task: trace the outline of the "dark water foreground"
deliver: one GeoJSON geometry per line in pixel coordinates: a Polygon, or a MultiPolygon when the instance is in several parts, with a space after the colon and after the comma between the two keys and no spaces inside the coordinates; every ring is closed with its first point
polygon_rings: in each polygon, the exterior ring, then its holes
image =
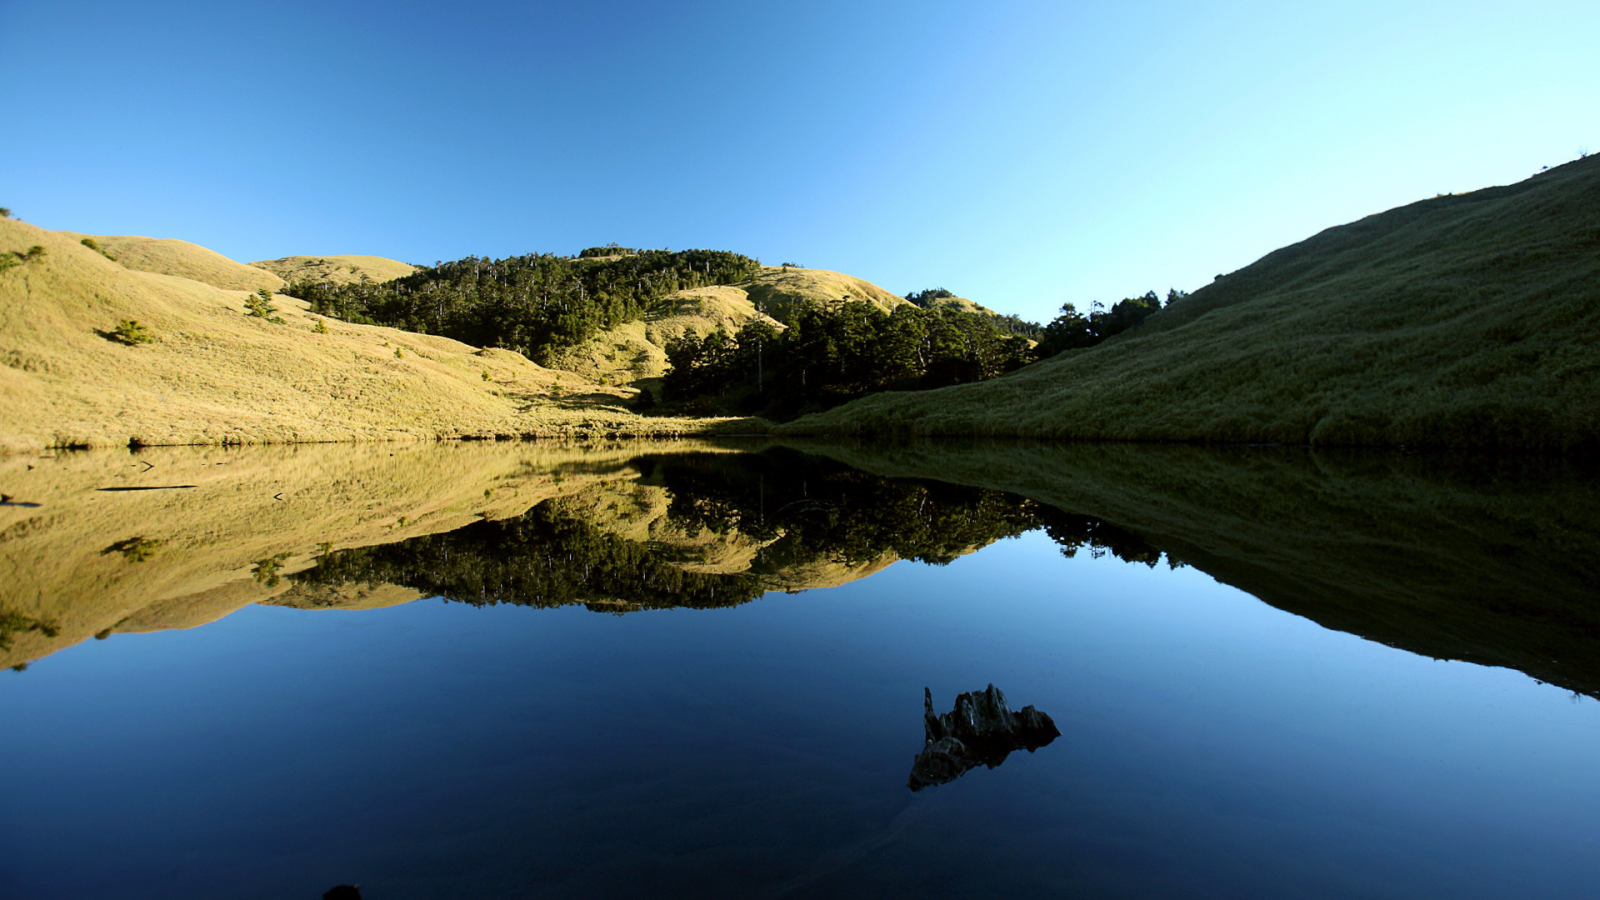
{"type": "MultiPolygon", "coordinates": [[[[231,519],[289,530],[321,516],[285,465],[369,514],[300,530],[283,546],[165,497],[89,497],[112,482],[85,458],[34,463],[82,468],[0,522],[0,637],[18,670],[1,677],[0,897],[313,898],[337,883],[360,883],[364,897],[1278,897],[1587,896],[1600,876],[1600,507],[1592,477],[1556,464],[1165,448],[944,446],[705,454],[656,447],[560,460],[415,460],[461,468],[438,486],[421,479],[390,543],[345,538],[392,514],[366,464],[308,455],[264,461],[245,483],[186,477],[211,505],[273,487],[231,519]],[[1003,735],[982,725],[1028,705],[1061,732],[1003,735]],[[918,783],[912,764],[945,734],[972,745],[918,783]]],[[[252,461],[211,455],[208,472],[252,461]]],[[[158,474],[194,461],[157,457],[158,474]]]]}

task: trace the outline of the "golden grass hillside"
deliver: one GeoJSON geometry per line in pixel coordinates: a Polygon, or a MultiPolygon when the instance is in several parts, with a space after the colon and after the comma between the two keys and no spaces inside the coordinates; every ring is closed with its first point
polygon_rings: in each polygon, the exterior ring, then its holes
{"type": "Polygon", "coordinates": [[[929,301],[928,308],[933,309],[950,309],[961,312],[982,314],[992,316],[999,316],[996,312],[970,299],[951,296],[953,297],[939,297],[929,301]]]}
{"type": "Polygon", "coordinates": [[[603,383],[624,384],[658,378],[666,371],[666,344],[690,332],[700,337],[719,328],[732,334],[751,321],[765,321],[781,330],[793,310],[802,303],[828,306],[851,301],[867,301],[886,311],[909,302],[867,281],[836,272],[800,268],[766,267],[757,276],[736,284],[689,289],[672,294],[647,313],[643,320],[605,331],[583,344],[554,354],[550,365],[603,383]]]}
{"type": "Polygon", "coordinates": [[[1144,326],[1096,347],[1057,356],[994,381],[928,392],[875,395],[780,428],[791,434],[967,435],[1109,440],[1309,443],[1323,445],[1493,446],[1592,452],[1600,445],[1600,156],[1591,156],[1511,186],[1423,201],[1322,232],[1216,281],[1149,319],[1144,326]]]}
{"type": "Polygon", "coordinates": [[[711,286],[676,292],[647,312],[644,318],[603,332],[580,345],[555,352],[550,359],[550,367],[573,372],[593,381],[611,384],[624,384],[660,377],[667,369],[666,345],[690,333],[702,336],[718,329],[733,333],[752,321],[764,321],[781,330],[784,325],[758,311],[742,286],[711,286]]]}
{"type": "Polygon", "coordinates": [[[832,305],[849,301],[866,301],[886,311],[909,302],[870,282],[841,273],[824,270],[774,267],[765,267],[761,273],[739,285],[759,311],[780,321],[787,321],[792,308],[801,303],[832,305]]]}
{"type": "Polygon", "coordinates": [[[79,241],[88,238],[96,242],[102,250],[127,269],[181,277],[228,290],[279,290],[285,286],[283,279],[275,274],[237,262],[206,248],[177,239],[158,239],[135,236],[92,236],[71,232],[58,232],[63,236],[79,241]]]}
{"type": "Polygon", "coordinates": [[[23,664],[98,635],[194,627],[259,601],[307,607],[363,608],[415,599],[419,594],[381,585],[315,589],[294,586],[283,576],[305,569],[326,551],[381,544],[457,529],[481,518],[499,519],[520,515],[536,503],[638,478],[627,461],[646,452],[720,452],[692,440],[660,444],[600,440],[573,444],[550,442],[448,442],[192,448],[178,447],[0,456],[0,491],[14,499],[0,506],[0,644],[0,666],[23,664]]]}
{"type": "Polygon", "coordinates": [[[415,267],[405,263],[381,257],[357,255],[339,255],[335,256],[293,256],[272,260],[252,262],[250,266],[265,270],[286,282],[325,282],[338,285],[360,283],[364,277],[371,282],[380,283],[409,275],[416,271],[415,267]]]}
{"type": "Polygon", "coordinates": [[[508,350],[479,350],[452,340],[391,329],[320,320],[292,297],[275,297],[281,324],[244,314],[248,292],[223,290],[195,280],[129,269],[80,244],[72,235],[46,231],[16,220],[0,220],[0,254],[42,245],[46,253],[0,273],[0,451],[35,450],[48,447],[380,440],[608,432],[674,434],[720,427],[717,423],[639,418],[621,408],[633,392],[599,386],[543,368],[508,350]],[[136,320],[152,342],[128,345],[116,333],[124,320],[136,320]]]}

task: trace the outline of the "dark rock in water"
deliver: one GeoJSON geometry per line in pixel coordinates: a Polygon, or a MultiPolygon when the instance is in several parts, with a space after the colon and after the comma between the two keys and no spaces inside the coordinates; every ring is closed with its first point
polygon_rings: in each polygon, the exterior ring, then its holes
{"type": "Polygon", "coordinates": [[[325,892],[323,896],[323,900],[361,900],[361,895],[359,890],[359,886],[351,885],[338,885],[325,892]]]}
{"type": "Polygon", "coordinates": [[[908,785],[912,791],[951,781],[981,764],[993,768],[1003,762],[1012,750],[1024,749],[1030,752],[1053,741],[1060,733],[1050,717],[1030,705],[1018,711],[1011,711],[1002,692],[991,683],[985,691],[959,694],[952,712],[936,716],[933,710],[931,691],[925,687],[925,747],[914,760],[908,785]]]}

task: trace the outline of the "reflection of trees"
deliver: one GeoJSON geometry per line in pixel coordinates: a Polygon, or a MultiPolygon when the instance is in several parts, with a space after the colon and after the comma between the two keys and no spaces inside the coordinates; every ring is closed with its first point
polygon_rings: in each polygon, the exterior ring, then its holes
{"type": "Polygon", "coordinates": [[[690,607],[705,608],[748,602],[762,592],[748,576],[689,573],[661,559],[645,545],[628,541],[542,504],[519,517],[502,521],[481,521],[449,533],[421,537],[390,545],[339,551],[325,555],[313,569],[292,577],[313,584],[394,583],[451,600],[482,606],[505,603],[542,608],[620,599],[638,608],[690,607]]]}
{"type": "MultiPolygon", "coordinates": [[[[1116,558],[1128,563],[1140,563],[1153,567],[1161,560],[1162,552],[1139,535],[1093,517],[1066,513],[1051,509],[1043,524],[1046,533],[1061,546],[1062,555],[1072,558],[1084,547],[1090,548],[1092,555],[1098,558],[1108,552],[1116,558]]],[[[1183,564],[1168,556],[1170,566],[1176,568],[1183,564]]]]}
{"type": "Polygon", "coordinates": [[[1075,516],[1002,492],[930,481],[890,480],[789,450],[761,454],[641,457],[633,462],[646,481],[669,489],[668,521],[682,530],[744,535],[762,546],[756,564],[749,572],[719,574],[684,571],[667,551],[615,535],[552,503],[543,504],[514,519],[478,522],[458,530],[383,546],[324,553],[315,567],[292,578],[309,584],[390,583],[473,605],[511,604],[544,607],[584,603],[608,610],[676,607],[709,608],[743,603],[760,596],[771,583],[759,575],[822,562],[858,567],[890,556],[942,565],[991,542],[1043,527],[1069,557],[1085,546],[1125,561],[1154,565],[1162,554],[1137,535],[1088,517],[1075,516]]]}
{"type": "Polygon", "coordinates": [[[720,457],[687,457],[668,460],[643,459],[636,462],[671,491],[669,514],[673,521],[725,533],[735,530],[764,541],[779,538],[783,553],[855,565],[880,558],[885,554],[943,565],[979,546],[1037,528],[1041,523],[1039,505],[1001,492],[928,481],[889,480],[788,450],[737,458],[732,466],[720,457]]]}

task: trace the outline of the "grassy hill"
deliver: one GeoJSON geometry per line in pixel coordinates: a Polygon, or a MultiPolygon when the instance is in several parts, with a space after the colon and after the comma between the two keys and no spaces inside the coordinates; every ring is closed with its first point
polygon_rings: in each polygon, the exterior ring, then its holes
{"type": "Polygon", "coordinates": [[[1334,228],[1272,254],[1199,290],[1149,319],[1144,326],[1092,348],[1060,355],[994,381],[914,394],[879,394],[780,428],[794,434],[993,435],[1105,440],[1270,442],[1363,445],[1491,446],[1594,451],[1600,437],[1600,156],[1593,155],[1513,185],[1419,202],[1334,228]]]}
{"type": "Polygon", "coordinates": [[[751,321],[764,320],[781,329],[782,325],[758,311],[743,286],[710,286],[676,292],[648,311],[643,318],[605,331],[577,346],[555,351],[547,362],[551,367],[575,373],[590,380],[612,384],[623,384],[660,377],[667,368],[665,348],[668,342],[690,333],[701,336],[720,328],[732,333],[751,321]]]}
{"type": "MultiPolygon", "coordinates": [[[[226,290],[198,280],[128,268],[113,238],[100,242],[118,261],[82,245],[77,234],[47,231],[15,220],[0,220],[0,252],[10,261],[37,244],[45,253],[0,272],[0,451],[36,450],[44,447],[334,441],[590,432],[673,434],[706,429],[708,424],[681,420],[641,419],[620,408],[632,394],[541,367],[508,350],[481,350],[445,338],[315,318],[299,300],[276,296],[281,324],[245,315],[246,290],[226,290]],[[137,320],[153,341],[135,345],[118,342],[115,331],[123,320],[137,320]]],[[[191,259],[209,259],[181,242],[157,242],[162,254],[176,247],[191,259]]],[[[219,262],[206,277],[225,282],[230,270],[219,262]]],[[[263,280],[277,276],[215,257],[263,280]]]]}
{"type": "Polygon", "coordinates": [[[829,305],[849,301],[866,301],[886,311],[907,303],[904,299],[874,284],[842,273],[813,269],[766,267],[760,274],[740,285],[758,310],[780,321],[787,321],[790,311],[796,304],[808,302],[829,305]]]}
{"type": "Polygon", "coordinates": [[[381,257],[357,255],[340,255],[336,256],[293,256],[272,260],[254,262],[249,265],[266,271],[287,282],[315,281],[336,284],[361,283],[363,276],[372,282],[384,282],[412,274],[416,269],[412,265],[381,257]]]}
{"type": "Polygon", "coordinates": [[[228,290],[255,290],[263,288],[276,291],[286,286],[283,278],[272,272],[237,262],[206,248],[180,240],[129,236],[93,236],[70,232],[57,232],[78,242],[87,237],[98,244],[99,248],[127,269],[181,277],[228,290]]]}
{"type": "Polygon", "coordinates": [[[798,268],[766,267],[751,279],[734,284],[690,289],[673,293],[647,312],[643,319],[606,330],[583,344],[557,352],[549,359],[550,366],[616,385],[661,377],[666,368],[665,344],[690,332],[702,336],[720,327],[731,334],[750,321],[764,320],[781,329],[792,311],[804,302],[827,306],[855,300],[866,301],[886,311],[908,302],[870,282],[837,272],[798,268]]]}
{"type": "Polygon", "coordinates": [[[950,297],[940,297],[929,302],[927,309],[940,309],[947,308],[962,312],[979,313],[994,316],[999,316],[996,312],[970,299],[954,296],[950,297]]]}
{"type": "MultiPolygon", "coordinates": [[[[0,456],[0,490],[18,501],[0,506],[0,668],[26,663],[98,635],[195,627],[258,601],[308,607],[368,608],[417,598],[418,594],[380,585],[353,585],[344,590],[298,588],[285,576],[308,568],[329,550],[378,545],[456,529],[482,519],[512,518],[541,502],[637,478],[627,461],[653,447],[648,441],[581,442],[416,442],[400,444],[144,448],[135,457],[121,451],[0,456]],[[130,489],[188,485],[183,489],[130,489]]],[[[657,446],[661,452],[717,451],[690,440],[657,446]]]]}

